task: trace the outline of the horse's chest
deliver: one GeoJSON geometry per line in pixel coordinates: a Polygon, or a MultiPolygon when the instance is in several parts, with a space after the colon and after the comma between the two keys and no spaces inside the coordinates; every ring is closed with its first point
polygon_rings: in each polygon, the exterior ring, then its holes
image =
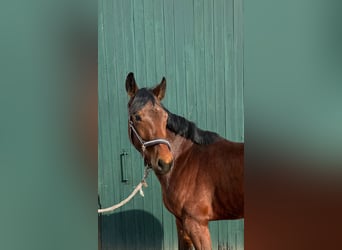
{"type": "Polygon", "coordinates": [[[188,198],[185,190],[180,190],[180,189],[171,185],[171,186],[163,188],[163,193],[162,191],[163,198],[163,202],[166,208],[173,214],[177,216],[181,216],[182,211],[184,210],[184,206],[185,202],[188,198]]]}

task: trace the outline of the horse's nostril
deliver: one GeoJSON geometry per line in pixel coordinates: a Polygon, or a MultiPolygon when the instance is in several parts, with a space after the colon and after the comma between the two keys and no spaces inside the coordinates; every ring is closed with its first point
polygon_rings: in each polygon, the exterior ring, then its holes
{"type": "Polygon", "coordinates": [[[166,164],[163,160],[159,159],[158,161],[158,165],[161,169],[165,169],[164,168],[166,164]]]}
{"type": "Polygon", "coordinates": [[[164,172],[165,172],[169,171],[172,166],[173,161],[172,161],[168,163],[164,162],[163,160],[159,159],[158,161],[158,165],[160,169],[164,172]]]}

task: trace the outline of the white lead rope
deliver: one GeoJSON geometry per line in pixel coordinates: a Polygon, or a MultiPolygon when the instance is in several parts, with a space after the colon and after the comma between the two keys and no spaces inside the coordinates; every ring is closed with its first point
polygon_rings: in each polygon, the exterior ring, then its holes
{"type": "Polygon", "coordinates": [[[143,194],[142,186],[147,187],[146,179],[151,169],[151,168],[146,167],[144,172],[144,176],[140,183],[136,186],[132,193],[124,200],[117,204],[107,208],[102,209],[98,209],[98,213],[104,213],[112,211],[118,208],[119,208],[127,203],[135,196],[138,191],[140,191],[140,195],[144,197],[144,192],[143,194]]]}

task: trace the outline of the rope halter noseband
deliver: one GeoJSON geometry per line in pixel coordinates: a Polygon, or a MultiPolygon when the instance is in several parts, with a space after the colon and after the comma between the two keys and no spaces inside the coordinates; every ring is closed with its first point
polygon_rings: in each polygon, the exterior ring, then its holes
{"type": "Polygon", "coordinates": [[[129,132],[130,139],[132,142],[133,144],[132,136],[132,132],[134,133],[141,145],[143,155],[147,147],[149,147],[160,144],[164,144],[168,146],[168,147],[171,152],[171,145],[168,140],[162,139],[155,139],[147,141],[144,141],[140,136],[134,127],[133,122],[132,120],[129,120],[129,124],[130,134],[129,132]]]}

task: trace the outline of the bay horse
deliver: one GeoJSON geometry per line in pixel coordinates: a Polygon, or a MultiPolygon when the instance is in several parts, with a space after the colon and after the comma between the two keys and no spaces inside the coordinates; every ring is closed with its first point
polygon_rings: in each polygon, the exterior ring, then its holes
{"type": "Polygon", "coordinates": [[[129,119],[128,123],[129,137],[132,144],[142,154],[145,164],[153,170],[161,185],[163,202],[166,208],[175,216],[178,235],[178,249],[205,249],[212,249],[208,222],[213,220],[240,219],[244,217],[244,190],[243,186],[244,170],[244,143],[233,142],[225,139],[213,132],[201,130],[192,122],[167,110],[161,103],[166,91],[166,79],[163,77],[161,82],[155,87],[150,89],[144,88],[139,89],[134,78],[134,74],[132,72],[127,75],[126,82],[126,90],[129,97],[128,108],[129,119]]]}

